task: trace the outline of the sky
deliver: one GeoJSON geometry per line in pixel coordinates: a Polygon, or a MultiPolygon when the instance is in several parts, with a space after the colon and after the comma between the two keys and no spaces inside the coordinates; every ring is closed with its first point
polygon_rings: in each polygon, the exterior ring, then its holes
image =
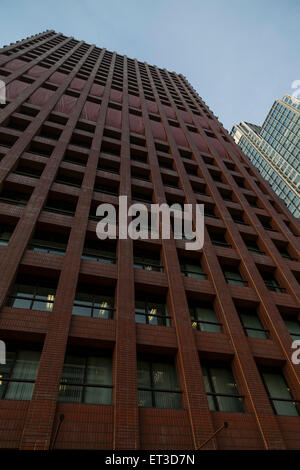
{"type": "Polygon", "coordinates": [[[45,30],[50,29],[100,47],[185,75],[205,102],[229,131],[234,124],[242,120],[261,125],[275,99],[282,98],[285,93],[293,93],[292,82],[300,79],[300,0],[126,0],[0,0],[0,47],[45,30]]]}

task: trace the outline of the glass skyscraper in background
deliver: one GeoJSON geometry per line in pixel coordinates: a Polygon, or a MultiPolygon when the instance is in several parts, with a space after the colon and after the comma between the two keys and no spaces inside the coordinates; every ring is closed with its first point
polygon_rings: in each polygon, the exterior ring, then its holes
{"type": "Polygon", "coordinates": [[[286,94],[283,99],[275,101],[262,126],[262,127],[242,121],[239,125],[235,125],[232,129],[231,134],[236,142],[259,170],[264,178],[270,183],[277,195],[283,199],[289,209],[295,217],[300,217],[300,103],[300,99],[286,94]]]}

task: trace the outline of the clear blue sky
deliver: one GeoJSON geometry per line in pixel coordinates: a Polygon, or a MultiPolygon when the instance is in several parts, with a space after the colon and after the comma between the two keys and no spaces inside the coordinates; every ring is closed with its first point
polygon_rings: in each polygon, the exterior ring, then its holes
{"type": "Polygon", "coordinates": [[[243,120],[261,124],[274,100],[292,91],[291,82],[300,78],[300,0],[121,0],[0,0],[0,46],[50,28],[119,53],[184,74],[229,131],[234,123],[243,120]]]}

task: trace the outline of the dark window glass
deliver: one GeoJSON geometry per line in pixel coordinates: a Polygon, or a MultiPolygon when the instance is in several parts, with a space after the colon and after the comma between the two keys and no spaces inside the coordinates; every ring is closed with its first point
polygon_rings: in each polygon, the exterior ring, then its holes
{"type": "Polygon", "coordinates": [[[154,359],[152,360],[138,360],[137,366],[138,380],[138,406],[143,407],[172,408],[181,408],[181,393],[178,386],[176,371],[173,362],[169,361],[164,361],[160,359],[154,359]]]}
{"type": "Polygon", "coordinates": [[[196,305],[190,306],[190,311],[192,323],[192,328],[202,331],[209,332],[214,332],[218,333],[221,332],[221,326],[218,320],[212,304],[202,302],[200,305],[196,305]]]}
{"type": "Polygon", "coordinates": [[[262,277],[267,288],[272,291],[277,292],[285,292],[285,288],[282,288],[277,281],[273,274],[268,272],[261,272],[262,277]]]}
{"type": "Polygon", "coordinates": [[[34,236],[29,245],[29,248],[34,251],[48,253],[63,255],[65,253],[68,240],[68,235],[47,231],[37,230],[34,235],[34,236]]]}
{"type": "Polygon", "coordinates": [[[279,415],[295,416],[299,416],[299,403],[294,401],[290,390],[281,371],[280,370],[270,369],[265,368],[261,371],[264,383],[275,413],[279,415]]]}
{"type": "Polygon", "coordinates": [[[267,330],[264,329],[257,314],[255,310],[247,309],[239,309],[238,311],[240,318],[242,324],[245,332],[248,337],[266,339],[267,337],[267,330]]]}
{"type": "Polygon", "coordinates": [[[226,364],[207,364],[202,367],[206,390],[208,398],[209,407],[211,411],[234,412],[243,412],[243,397],[238,394],[237,386],[230,367],[226,364]]]}
{"type": "Polygon", "coordinates": [[[92,355],[84,357],[70,354],[66,354],[59,390],[58,401],[65,402],[96,404],[107,405],[111,403],[112,389],[112,361],[111,357],[103,356],[96,356],[92,355]]]}
{"type": "Polygon", "coordinates": [[[115,247],[111,244],[101,242],[99,239],[95,240],[90,239],[86,239],[82,254],[82,258],[85,259],[95,260],[99,262],[108,263],[116,263],[116,252],[115,247]]]}
{"type": "Polygon", "coordinates": [[[284,319],[285,324],[293,340],[300,340],[300,324],[297,318],[292,316],[285,316],[284,319]]]}
{"type": "Polygon", "coordinates": [[[226,269],[222,272],[224,272],[224,276],[228,284],[238,285],[242,286],[248,284],[243,279],[238,271],[230,269],[226,269]]]}
{"type": "Polygon", "coordinates": [[[114,297],[107,295],[98,295],[90,293],[81,292],[77,292],[74,300],[72,312],[73,315],[85,316],[89,317],[107,319],[112,319],[114,314],[114,297]]]}
{"type": "Polygon", "coordinates": [[[14,229],[14,226],[11,225],[1,224],[0,229],[0,246],[7,246],[14,229]]]}
{"type": "Polygon", "coordinates": [[[145,255],[140,251],[135,251],[134,254],[134,267],[136,268],[143,269],[149,271],[154,271],[161,272],[163,271],[163,267],[161,264],[160,257],[159,253],[149,252],[145,255]]]}
{"type": "Polygon", "coordinates": [[[0,197],[0,202],[2,202],[19,206],[25,206],[27,203],[30,197],[30,193],[21,193],[17,191],[13,190],[5,189],[1,192],[0,197]]]}
{"type": "Polygon", "coordinates": [[[166,326],[170,326],[170,318],[168,314],[166,305],[160,301],[156,301],[152,298],[146,299],[137,298],[135,302],[135,318],[137,323],[141,323],[153,325],[166,326]]]}
{"type": "Polygon", "coordinates": [[[50,279],[36,278],[31,278],[27,276],[23,277],[19,276],[13,288],[8,296],[6,305],[16,308],[31,309],[35,310],[52,311],[54,303],[56,290],[54,286],[55,283],[50,279]]]}
{"type": "Polygon", "coordinates": [[[181,271],[185,277],[186,276],[192,278],[202,279],[206,279],[206,275],[203,271],[200,261],[196,262],[192,260],[182,260],[181,263],[181,271]]]}
{"type": "Polygon", "coordinates": [[[13,351],[8,349],[6,353],[6,364],[0,364],[0,399],[21,400],[30,400],[31,398],[38,369],[40,357],[40,352],[33,350],[24,350],[22,349],[13,351]]]}

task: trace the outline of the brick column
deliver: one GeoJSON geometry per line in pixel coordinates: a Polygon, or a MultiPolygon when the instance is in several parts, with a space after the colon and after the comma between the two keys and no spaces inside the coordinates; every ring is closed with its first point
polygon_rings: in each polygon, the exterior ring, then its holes
{"type": "MultiPolygon", "coordinates": [[[[116,340],[114,358],[114,449],[139,449],[139,420],[137,403],[138,399],[137,392],[137,372],[136,339],[135,309],[134,300],[134,283],[133,252],[132,239],[118,240],[118,275],[116,321],[116,340]]],[[[131,172],[128,97],[127,59],[125,55],[123,70],[124,75],[123,82],[122,121],[122,138],[119,194],[128,196],[128,206],[131,202],[131,172]]]]}
{"type": "MultiPolygon", "coordinates": [[[[86,169],[82,185],[84,189],[80,193],[69,239],[67,251],[65,255],[60,277],[53,310],[50,315],[48,329],[44,344],[33,394],[28,410],[20,444],[20,449],[48,449],[51,440],[52,430],[55,415],[58,391],[67,343],[72,313],[73,300],[75,295],[81,260],[81,255],[85,238],[85,231],[81,228],[87,226],[95,179],[104,126],[106,112],[109,98],[110,87],[109,82],[105,91],[95,133],[89,155],[86,169]]],[[[94,77],[104,54],[104,49],[94,67],[91,75],[85,86],[83,94],[73,117],[75,125],[85,102],[86,97],[92,85],[94,77]]],[[[113,61],[111,67],[111,74],[113,69],[113,61]]]]}

